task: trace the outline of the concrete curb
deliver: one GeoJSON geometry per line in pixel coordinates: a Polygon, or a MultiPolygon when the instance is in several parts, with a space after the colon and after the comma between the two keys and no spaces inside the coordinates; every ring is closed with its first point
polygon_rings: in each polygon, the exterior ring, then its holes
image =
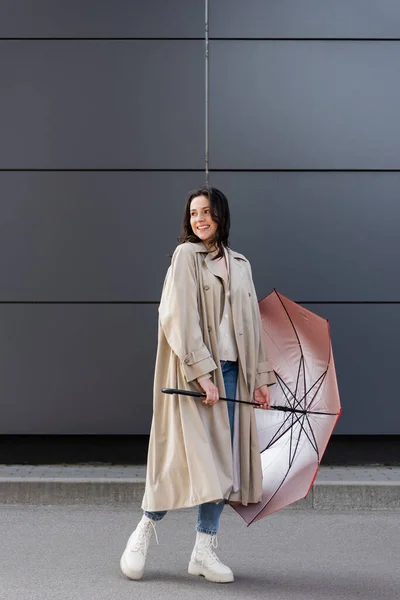
{"type": "Polygon", "coordinates": [[[145,479],[131,480],[104,478],[95,479],[79,478],[70,478],[66,479],[58,478],[20,478],[14,478],[10,480],[0,479],[0,504],[57,505],[104,505],[129,504],[139,507],[142,500],[145,487],[145,479]]]}
{"type": "MultiPolygon", "coordinates": [[[[118,478],[25,478],[2,478],[0,480],[0,504],[45,505],[130,505],[135,508],[139,508],[141,503],[145,484],[145,478],[128,479],[118,478]]],[[[322,482],[317,481],[307,497],[288,507],[289,510],[313,509],[318,510],[400,510],[400,483],[391,481],[383,482],[350,481],[322,482]]]]}
{"type": "Polygon", "coordinates": [[[400,485],[396,482],[323,482],[325,483],[315,485],[313,489],[313,508],[325,510],[333,509],[350,510],[368,509],[391,510],[400,509],[400,485]]]}

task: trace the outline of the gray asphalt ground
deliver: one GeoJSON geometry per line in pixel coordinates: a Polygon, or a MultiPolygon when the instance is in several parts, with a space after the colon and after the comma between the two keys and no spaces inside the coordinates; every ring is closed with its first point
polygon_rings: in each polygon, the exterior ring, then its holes
{"type": "Polygon", "coordinates": [[[194,509],[170,512],[158,526],[159,546],[154,541],[150,548],[145,576],[139,583],[126,579],[119,570],[119,560],[127,539],[140,517],[141,511],[124,506],[55,506],[1,505],[0,510],[0,600],[134,600],[149,599],[197,600],[262,598],[268,600],[354,600],[400,600],[400,511],[352,511],[348,512],[305,510],[282,511],[248,528],[237,514],[228,506],[222,514],[218,554],[232,569],[236,578],[233,584],[214,584],[187,574],[187,566],[195,535],[196,513],[194,509]]]}

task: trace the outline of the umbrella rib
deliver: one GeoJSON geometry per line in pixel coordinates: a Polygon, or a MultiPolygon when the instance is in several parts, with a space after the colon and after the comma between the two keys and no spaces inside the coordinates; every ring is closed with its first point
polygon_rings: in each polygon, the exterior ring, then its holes
{"type": "MultiPolygon", "coordinates": [[[[280,436],[275,439],[274,439],[280,431],[285,425],[290,418],[290,414],[294,414],[289,412],[288,414],[279,428],[272,439],[271,439],[268,447],[273,444],[285,434],[288,430],[287,428],[280,436]]],[[[286,396],[285,391],[282,386],[280,382],[284,383],[282,379],[281,379],[278,374],[278,382],[284,395],[286,396]]],[[[288,387],[287,389],[290,391],[288,387]]]]}
{"type": "MultiPolygon", "coordinates": [[[[305,393],[307,389],[306,378],[305,361],[303,356],[303,389],[305,393]]],[[[307,400],[306,402],[307,394],[304,398],[304,402],[303,407],[305,410],[307,407],[307,400]]]]}
{"type": "MultiPolygon", "coordinates": [[[[291,402],[290,398],[286,394],[283,386],[284,385],[290,394],[292,395],[294,403],[296,401],[296,397],[295,396],[286,383],[280,376],[277,372],[274,371],[275,375],[278,377],[278,381],[280,384],[280,386],[282,391],[285,396],[285,398],[289,403],[291,402]],[[281,385],[282,382],[283,385],[282,385],[281,385]]],[[[290,403],[291,409],[292,408],[294,408],[294,404],[293,407],[290,403]]]]}
{"type": "Polygon", "coordinates": [[[279,294],[277,294],[278,296],[279,301],[280,301],[285,312],[286,313],[289,320],[295,333],[297,339],[301,350],[302,352],[301,343],[295,327],[292,320],[286,307],[282,301],[279,294]]]}
{"type": "MultiPolygon", "coordinates": [[[[310,437],[302,422],[299,422],[303,415],[303,422],[304,418],[308,416],[303,412],[300,416],[296,413],[289,413],[293,416],[292,418],[292,422],[286,430],[284,431],[276,438],[277,434],[284,424],[282,424],[278,431],[270,441],[268,444],[260,453],[261,454],[267,450],[272,446],[280,439],[290,430],[290,444],[292,443],[293,429],[294,425],[298,423],[306,436],[315,452],[319,455],[314,433],[313,436],[313,440],[310,437]],[[296,418],[296,423],[293,423],[294,418],[296,418]],[[315,440],[315,446],[313,442],[315,440]]],[[[311,426],[307,418],[307,421],[311,431],[312,431],[311,426]]],[[[291,447],[290,449],[290,455],[291,453],[291,447]]],[[[300,438],[301,433],[298,437],[300,438]]]]}
{"type": "MultiPolygon", "coordinates": [[[[305,429],[303,430],[307,436],[309,440],[311,445],[317,453],[318,461],[319,463],[320,457],[317,441],[312,427],[309,419],[309,415],[312,411],[307,412],[309,413],[305,413],[305,417],[307,421],[314,443],[314,445],[305,429]]],[[[314,387],[320,380],[320,384],[314,395],[313,399],[311,401],[308,406],[310,408],[316,397],[322,385],[327,373],[327,369],[314,384],[312,387],[314,387]]],[[[329,413],[321,413],[327,415],[331,413],[329,413]]]]}
{"type": "MultiPolygon", "coordinates": [[[[313,397],[309,403],[307,407],[307,411],[310,409],[316,398],[318,393],[319,392],[326,377],[327,373],[327,371],[326,370],[314,384],[312,387],[314,387],[319,381],[319,385],[313,397]]],[[[309,388],[311,389],[307,392],[309,393],[310,392],[312,388],[309,388]]]]}
{"type": "MultiPolygon", "coordinates": [[[[303,420],[300,422],[301,417],[296,414],[295,414],[297,421],[296,425],[298,422],[299,424],[301,429],[304,433],[308,439],[312,448],[313,448],[317,455],[318,457],[319,455],[317,444],[312,428],[308,419],[308,417],[307,413],[303,413],[303,420]],[[304,425],[304,420],[306,419],[313,436],[312,436],[315,443],[315,446],[309,435],[304,425]]],[[[299,443],[301,435],[301,431],[298,437],[298,443],[299,443]]],[[[293,460],[294,460],[295,455],[294,453],[293,460]]]]}
{"type": "Polygon", "coordinates": [[[288,415],[286,416],[284,421],[279,428],[275,433],[273,437],[270,441],[268,445],[264,448],[263,452],[270,447],[282,437],[291,428],[291,425],[286,429],[278,436],[278,435],[282,428],[286,425],[287,421],[289,421],[291,415],[295,413],[288,413],[288,415]]]}
{"type": "MultiPolygon", "coordinates": [[[[291,429],[292,429],[292,425],[289,425],[289,427],[283,431],[277,438],[278,430],[275,434],[273,438],[269,441],[267,446],[265,446],[264,450],[261,450],[260,454],[261,454],[270,448],[277,442],[291,429]]],[[[282,429],[283,424],[282,426],[278,429],[282,429]]],[[[289,414],[294,414],[292,413],[291,413],[289,414]]]]}
{"type": "MultiPolygon", "coordinates": [[[[310,392],[319,381],[327,375],[327,371],[321,374],[320,376],[302,398],[298,400],[294,397],[292,392],[286,383],[276,371],[274,371],[282,392],[290,405],[288,411],[292,410],[297,412],[297,408],[301,402],[310,392]],[[294,405],[290,404],[290,399],[287,395],[283,386],[288,390],[293,397],[294,405]]],[[[301,409],[300,408],[301,412],[306,412],[310,414],[333,415],[338,413],[330,413],[322,411],[311,411],[307,409],[301,409]]],[[[310,407],[314,400],[323,382],[322,380],[320,385],[308,407],[310,407]]],[[[275,408],[273,404],[270,408],[275,408]]],[[[285,408],[279,406],[278,409],[285,408]]]]}
{"type": "Polygon", "coordinates": [[[298,368],[297,375],[296,383],[295,388],[293,400],[296,402],[299,385],[300,375],[301,371],[301,367],[303,359],[303,356],[301,351],[301,355],[298,368]]]}
{"type": "Polygon", "coordinates": [[[317,443],[311,426],[306,413],[304,416],[307,421],[308,424],[311,432],[313,440],[312,441],[306,429],[302,423],[301,425],[302,429],[307,437],[310,443],[310,444],[315,451],[318,457],[319,457],[319,453],[317,443]]]}
{"type": "MultiPolygon", "coordinates": [[[[301,403],[307,395],[312,389],[324,374],[322,374],[320,378],[314,383],[310,390],[306,391],[304,396],[299,399],[296,398],[296,394],[291,391],[289,387],[276,371],[273,371],[278,379],[278,382],[287,402],[288,402],[291,409],[295,410],[301,403]],[[285,386],[287,391],[289,392],[293,399],[292,401],[285,391],[284,386],[285,386]]],[[[306,410],[305,408],[301,410],[306,410]]],[[[296,387],[297,389],[297,384],[296,387]]]]}
{"type": "Polygon", "coordinates": [[[289,467],[290,465],[290,457],[292,452],[293,434],[294,429],[293,428],[294,413],[291,413],[292,417],[292,420],[290,428],[290,436],[289,455],[289,467]]]}
{"type": "Polygon", "coordinates": [[[275,370],[274,372],[275,374],[278,379],[282,391],[285,396],[285,398],[290,404],[291,400],[286,394],[283,386],[287,387],[286,388],[293,398],[294,406],[290,405],[292,409],[293,408],[296,408],[313,388],[324,375],[326,375],[326,371],[323,373],[321,375],[315,382],[311,387],[310,389],[306,391],[304,396],[303,396],[298,400],[287,384],[282,378],[275,370]],[[283,385],[280,384],[282,383],[283,385]]]}
{"type": "MultiPolygon", "coordinates": [[[[304,355],[300,339],[297,332],[292,319],[288,311],[279,294],[276,291],[279,300],[290,322],[298,342],[299,347],[301,355],[300,362],[303,360],[304,362],[304,355]]],[[[300,368],[299,364],[298,379],[299,379],[300,368]]],[[[297,385],[298,381],[297,379],[296,388],[296,394],[297,392],[297,385]]]]}
{"type": "Polygon", "coordinates": [[[249,525],[254,522],[254,521],[256,518],[265,508],[273,499],[279,491],[280,489],[283,485],[286,480],[290,470],[290,466],[278,487],[268,501],[263,507],[255,516],[250,522],[249,525]]]}
{"type": "MultiPolygon", "coordinates": [[[[297,441],[296,446],[293,453],[293,457],[291,452],[291,448],[290,446],[289,459],[289,467],[291,467],[296,456],[300,440],[301,435],[301,431],[297,438],[297,441]]],[[[304,430],[303,421],[304,423],[304,417],[303,415],[302,422],[300,422],[300,419],[298,419],[301,429],[304,430]]]]}
{"type": "MultiPolygon", "coordinates": [[[[290,415],[296,415],[296,423],[300,422],[300,417],[297,413],[289,412],[288,416],[284,420],[268,444],[261,452],[262,453],[271,447],[289,431],[289,429],[293,429],[293,416],[292,421],[289,425],[288,428],[281,432],[282,428],[286,425],[290,418],[290,415]]],[[[303,425],[300,424],[311,445],[317,454],[319,455],[316,439],[309,420],[307,412],[303,413],[300,413],[305,415],[311,432],[313,440],[311,440],[308,434],[303,425]]],[[[287,385],[277,373],[277,375],[279,384],[286,398],[286,394],[281,383],[282,382],[290,392],[290,389],[287,385]]],[[[315,412],[309,411],[309,414],[317,414],[329,416],[333,416],[335,413],[315,412]]],[[[317,384],[319,380],[323,378],[326,374],[326,372],[321,375],[319,379],[315,382],[310,390],[317,384]]],[[[310,403],[311,405],[322,384],[321,380],[320,386],[317,391],[313,399],[310,403]]]]}
{"type": "MultiPolygon", "coordinates": [[[[301,429],[309,440],[310,444],[317,454],[317,456],[319,455],[316,441],[314,435],[313,436],[314,442],[315,440],[315,446],[313,443],[304,425],[304,421],[307,416],[308,415],[304,414],[303,417],[302,421],[300,421],[301,417],[296,414],[297,423],[295,424],[299,423],[301,429]]],[[[290,466],[292,464],[296,454],[301,435],[301,431],[298,436],[298,439],[295,451],[294,452],[292,460],[290,460],[290,466]]],[[[307,421],[310,428],[311,433],[312,432],[312,428],[307,418],[307,421]]]]}
{"type": "MultiPolygon", "coordinates": [[[[325,379],[327,374],[327,369],[325,372],[321,374],[320,378],[314,383],[313,388],[319,381],[320,383],[320,384],[314,395],[312,399],[308,405],[308,408],[310,408],[314,401],[325,379]]],[[[309,391],[311,391],[312,388],[311,387],[309,391]]]]}
{"type": "MultiPolygon", "coordinates": [[[[273,437],[270,441],[268,445],[266,447],[262,452],[263,452],[270,447],[284,435],[292,426],[292,424],[279,435],[278,435],[281,430],[286,424],[289,421],[290,417],[293,413],[289,412],[287,416],[285,418],[283,422],[275,433],[273,437]]],[[[291,391],[290,390],[283,380],[281,379],[279,375],[278,376],[278,382],[281,388],[284,395],[286,396],[285,392],[281,384],[281,381],[286,386],[289,391],[291,391]]]]}
{"type": "Polygon", "coordinates": [[[314,441],[314,445],[311,441],[305,429],[305,433],[310,441],[310,443],[314,448],[315,452],[316,451],[318,459],[318,463],[319,461],[319,451],[317,441],[315,437],[315,435],[309,420],[309,418],[307,414],[305,414],[305,419],[306,419],[309,426],[310,431],[313,439],[314,441]]]}
{"type": "Polygon", "coordinates": [[[311,390],[320,382],[320,385],[317,390],[313,398],[305,410],[308,410],[315,398],[323,382],[323,379],[326,377],[327,371],[324,371],[320,376],[309,389],[305,393],[305,394],[301,399],[297,400],[296,399],[296,404],[295,408],[297,408],[300,404],[306,397],[306,396],[310,394],[311,390]]]}
{"type": "MultiPolygon", "coordinates": [[[[303,400],[307,397],[313,389],[324,376],[325,376],[326,372],[325,372],[320,375],[320,376],[309,389],[305,391],[305,393],[303,397],[296,401],[297,402],[296,407],[300,405],[303,400]]],[[[316,395],[316,394],[315,394],[313,398],[313,401],[316,395]]],[[[317,393],[318,392],[319,388],[318,387],[317,393]]]]}
{"type": "Polygon", "coordinates": [[[290,431],[290,435],[293,436],[293,426],[299,422],[301,416],[296,413],[289,413],[288,417],[285,418],[285,422],[281,424],[280,428],[278,430],[268,444],[260,453],[261,454],[272,446],[288,432],[290,431]],[[284,431],[277,437],[277,435],[282,428],[290,418],[292,415],[292,421],[284,431]],[[296,423],[293,423],[294,418],[296,418],[296,423]]]}

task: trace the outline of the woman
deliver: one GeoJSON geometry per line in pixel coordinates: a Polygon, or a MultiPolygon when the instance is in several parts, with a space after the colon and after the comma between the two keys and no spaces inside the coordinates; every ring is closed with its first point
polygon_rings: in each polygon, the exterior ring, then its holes
{"type": "Polygon", "coordinates": [[[219,401],[219,397],[236,397],[246,401],[255,401],[263,408],[269,408],[269,385],[275,383],[275,376],[267,360],[262,342],[260,314],[249,263],[244,256],[229,249],[230,214],[226,196],[216,188],[204,187],[190,194],[185,208],[183,232],[165,279],[159,310],[159,331],[154,386],[154,408],[148,455],[146,487],[142,505],[144,516],[130,537],[121,559],[121,570],[130,579],[140,579],[143,574],[149,541],[158,523],[170,509],[199,506],[196,541],[189,564],[189,573],[216,582],[231,582],[234,578],[231,569],[220,561],[214,551],[220,516],[226,501],[246,504],[259,502],[262,494],[262,473],[254,411],[253,407],[231,402],[219,401]],[[207,394],[203,401],[185,396],[166,396],[160,391],[163,387],[203,391],[207,394]]]}

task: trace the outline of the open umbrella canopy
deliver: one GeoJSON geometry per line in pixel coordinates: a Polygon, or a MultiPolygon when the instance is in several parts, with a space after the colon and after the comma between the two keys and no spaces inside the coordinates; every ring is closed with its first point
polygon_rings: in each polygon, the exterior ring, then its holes
{"type": "Polygon", "coordinates": [[[236,503],[232,505],[248,524],[252,523],[306,496],[314,482],[320,462],[330,437],[341,412],[341,408],[331,344],[329,322],[274,290],[259,303],[268,357],[273,365],[278,383],[270,387],[271,406],[287,407],[289,411],[273,410],[267,411],[257,410],[256,415],[263,474],[263,497],[259,503],[245,506],[236,503]]]}

